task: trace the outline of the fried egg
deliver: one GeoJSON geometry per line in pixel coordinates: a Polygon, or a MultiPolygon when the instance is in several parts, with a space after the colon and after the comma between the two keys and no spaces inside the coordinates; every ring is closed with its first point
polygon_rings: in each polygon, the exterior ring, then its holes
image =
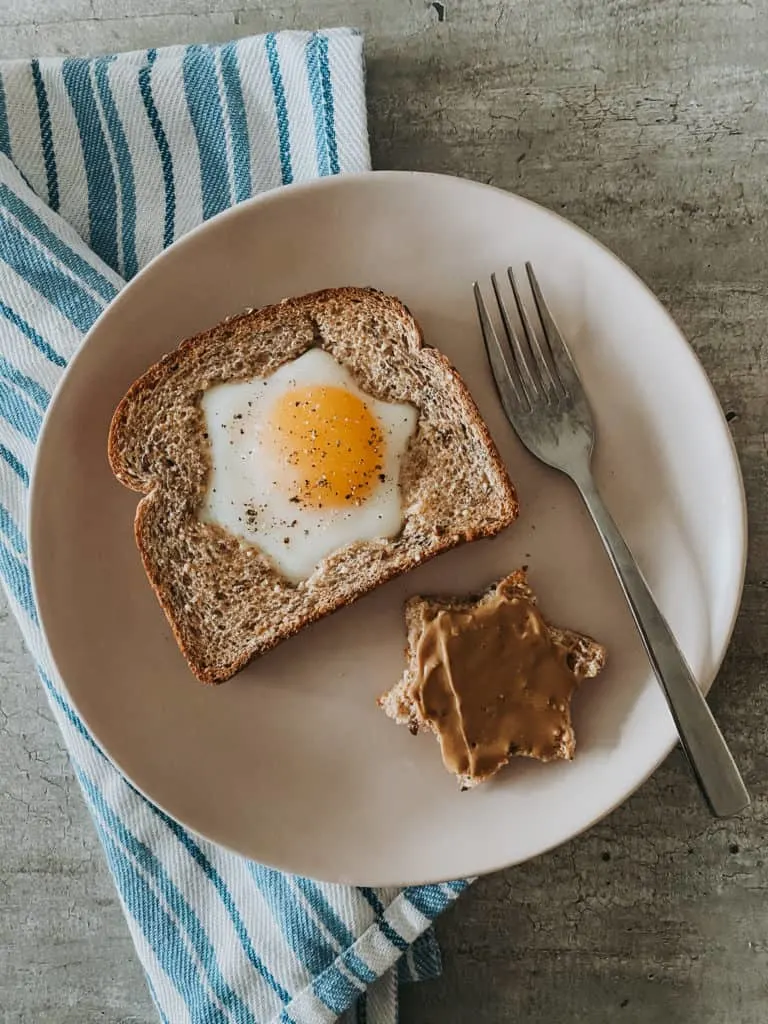
{"type": "Polygon", "coordinates": [[[417,410],[409,404],[380,401],[361,390],[347,369],[321,348],[313,348],[268,376],[218,384],[205,391],[202,400],[212,466],[199,515],[203,521],[216,523],[248,544],[256,546],[270,559],[279,573],[294,583],[307,578],[327,555],[353,543],[393,537],[402,529],[403,513],[399,483],[400,464],[417,422],[417,410]]]}

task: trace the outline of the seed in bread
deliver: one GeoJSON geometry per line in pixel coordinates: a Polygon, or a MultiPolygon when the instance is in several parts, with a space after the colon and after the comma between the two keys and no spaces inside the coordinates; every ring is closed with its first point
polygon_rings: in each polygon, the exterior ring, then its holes
{"type": "Polygon", "coordinates": [[[424,728],[437,734],[445,767],[458,777],[462,789],[470,788],[490,778],[514,756],[526,756],[545,761],[574,757],[575,737],[570,714],[570,701],[581,680],[595,676],[603,667],[606,649],[587,636],[550,626],[542,617],[524,571],[517,570],[474,600],[414,598],[407,603],[408,661],[402,680],[378,702],[388,715],[417,733],[424,728]]]}
{"type": "Polygon", "coordinates": [[[343,287],[306,296],[238,316],[184,342],[134,383],[114,413],[108,447],[110,466],[121,483],[143,494],[136,513],[135,534],[145,570],[192,671],[202,682],[221,683],[263,653],[312,622],[352,602],[385,581],[458,544],[494,535],[514,520],[518,509],[514,489],[472,398],[455,370],[440,352],[424,344],[418,324],[400,301],[372,290],[343,287]],[[328,553],[305,579],[289,580],[258,546],[207,518],[203,512],[212,472],[212,458],[203,403],[206,393],[225,383],[267,378],[314,347],[324,350],[351,375],[360,391],[380,402],[413,406],[417,422],[400,462],[398,485],[403,525],[395,536],[356,540],[328,553]]]}

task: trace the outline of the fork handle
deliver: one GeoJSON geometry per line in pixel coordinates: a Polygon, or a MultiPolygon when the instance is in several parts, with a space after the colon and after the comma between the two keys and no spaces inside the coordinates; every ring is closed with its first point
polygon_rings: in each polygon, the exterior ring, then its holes
{"type": "Polygon", "coordinates": [[[677,728],[681,743],[709,806],[717,817],[733,816],[750,804],[750,797],[733,758],[705,699],[643,577],[633,556],[599,494],[589,471],[574,478],[615,570],[651,664],[661,685],[677,728]]]}

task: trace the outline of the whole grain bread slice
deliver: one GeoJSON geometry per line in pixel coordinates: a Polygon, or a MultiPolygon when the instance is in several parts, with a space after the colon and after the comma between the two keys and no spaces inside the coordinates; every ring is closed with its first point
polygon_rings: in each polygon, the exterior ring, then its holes
{"type": "MultiPolygon", "coordinates": [[[[406,664],[402,677],[394,687],[379,698],[378,704],[387,715],[399,724],[407,725],[413,734],[423,731],[436,732],[432,722],[422,716],[418,702],[414,697],[414,688],[419,672],[418,647],[425,625],[442,610],[468,611],[494,599],[500,587],[508,597],[519,597],[535,606],[539,603],[535,594],[528,583],[526,569],[522,568],[514,571],[505,578],[493,584],[483,594],[467,597],[415,596],[407,601],[405,607],[405,620],[407,633],[406,664]]],[[[606,648],[591,637],[575,631],[554,626],[545,620],[544,625],[551,641],[565,649],[568,665],[577,680],[595,677],[605,665],[606,648]]],[[[572,759],[575,753],[576,739],[571,719],[569,703],[562,710],[562,726],[559,744],[550,756],[541,760],[572,759]]],[[[491,775],[458,775],[461,790],[470,789],[487,780],[491,775]]],[[[532,750],[519,745],[509,756],[536,756],[532,750]]],[[[530,683],[535,690],[535,679],[530,683]]]]}
{"type": "Polygon", "coordinates": [[[456,371],[440,352],[424,344],[419,326],[402,302],[370,289],[338,288],[301,297],[237,316],[184,342],[134,383],[115,411],[109,435],[108,456],[113,472],[124,485],[144,494],[135,517],[135,536],[146,572],[192,672],[204,683],[222,683],[259,655],[312,622],[352,602],[376,586],[461,543],[496,534],[517,517],[516,493],[472,398],[456,371]],[[419,422],[401,465],[400,486],[405,525],[394,539],[354,543],[327,556],[309,578],[296,585],[283,578],[259,550],[198,516],[211,467],[201,397],[212,384],[266,376],[315,345],[321,347],[349,369],[361,388],[380,400],[415,404],[419,422]]]}

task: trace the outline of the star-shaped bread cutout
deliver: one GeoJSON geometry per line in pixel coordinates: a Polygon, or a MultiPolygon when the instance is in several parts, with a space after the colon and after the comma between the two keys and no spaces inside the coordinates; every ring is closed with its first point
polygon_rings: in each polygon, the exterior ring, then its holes
{"type": "Polygon", "coordinates": [[[571,698],[583,679],[596,676],[605,663],[605,648],[586,635],[552,626],[543,617],[522,568],[498,582],[477,599],[413,598],[407,603],[408,663],[402,680],[378,701],[388,715],[417,732],[427,728],[437,735],[446,769],[457,776],[463,788],[470,788],[490,778],[514,756],[525,756],[544,761],[572,758],[576,747],[570,709],[571,698]]]}

